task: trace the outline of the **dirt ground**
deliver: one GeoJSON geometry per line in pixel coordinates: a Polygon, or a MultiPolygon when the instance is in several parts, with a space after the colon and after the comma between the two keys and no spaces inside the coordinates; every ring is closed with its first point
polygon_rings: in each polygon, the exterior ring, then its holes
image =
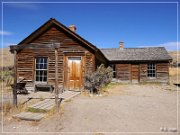
{"type": "Polygon", "coordinates": [[[88,134],[97,135],[114,134],[112,133],[121,134],[132,134],[140,132],[146,135],[152,133],[161,134],[163,133],[167,135],[170,134],[178,134],[170,132],[180,126],[177,126],[177,103],[180,103],[179,101],[177,102],[177,91],[175,87],[171,88],[174,90],[165,90],[166,86],[154,84],[155,85],[119,85],[110,89],[109,91],[109,95],[103,96],[96,96],[90,97],[83,95],[83,94],[68,101],[63,103],[60,114],[52,115],[47,116],[47,117],[39,122],[23,121],[14,119],[10,116],[5,116],[3,119],[3,132],[19,133],[22,132],[26,133],[29,132],[35,132],[39,134],[39,135],[44,133],[53,134],[57,133],[65,134],[69,133],[78,135],[79,134],[88,134]]]}

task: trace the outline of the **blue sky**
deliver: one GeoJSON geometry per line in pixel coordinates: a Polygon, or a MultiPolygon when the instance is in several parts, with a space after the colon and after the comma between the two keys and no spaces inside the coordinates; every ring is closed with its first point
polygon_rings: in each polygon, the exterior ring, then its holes
{"type": "MultiPolygon", "coordinates": [[[[17,44],[26,37],[48,20],[52,17],[64,24],[67,27],[72,24],[75,24],[77,28],[77,33],[85,39],[100,48],[114,48],[118,47],[120,41],[124,41],[125,47],[130,48],[140,47],[163,46],[170,50],[177,50],[177,3],[53,3],[30,3],[3,3],[3,16],[1,26],[3,22],[3,28],[1,28],[1,35],[3,34],[3,47],[13,44],[17,44]]],[[[2,10],[1,13],[2,16],[2,10]]]]}

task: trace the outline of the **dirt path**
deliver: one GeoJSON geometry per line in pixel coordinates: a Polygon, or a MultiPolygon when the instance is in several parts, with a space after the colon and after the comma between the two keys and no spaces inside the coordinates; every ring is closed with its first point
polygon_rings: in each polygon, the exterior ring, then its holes
{"type": "MultiPolygon", "coordinates": [[[[62,111],[60,115],[56,116],[52,116],[45,119],[37,123],[33,122],[19,121],[13,119],[9,117],[4,117],[4,131],[9,132],[77,132],[74,134],[81,134],[78,132],[157,132],[162,133],[161,130],[164,127],[169,129],[176,128],[177,120],[177,91],[172,91],[162,90],[162,86],[156,85],[141,85],[143,86],[135,85],[121,85],[111,90],[111,94],[109,96],[101,97],[91,97],[79,96],[64,104],[61,111],[62,111]]],[[[112,134],[110,133],[102,133],[105,134],[112,134]]]]}
{"type": "Polygon", "coordinates": [[[61,131],[69,131],[84,132],[88,131],[91,132],[95,131],[97,132],[101,131],[110,132],[159,132],[161,127],[165,127],[170,128],[176,127],[176,116],[177,112],[176,105],[176,92],[163,91],[156,87],[146,87],[132,86],[131,89],[128,85],[127,88],[121,87],[115,88],[121,91],[120,94],[112,95],[107,97],[97,98],[91,98],[83,97],[77,98],[71,102],[67,107],[66,105],[64,114],[62,118],[64,123],[63,125],[68,125],[68,128],[65,128],[61,131]]]}

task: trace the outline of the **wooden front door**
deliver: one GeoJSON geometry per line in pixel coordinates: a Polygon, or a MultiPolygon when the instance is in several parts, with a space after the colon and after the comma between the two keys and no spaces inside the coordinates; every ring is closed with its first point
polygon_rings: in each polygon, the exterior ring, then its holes
{"type": "Polygon", "coordinates": [[[81,74],[82,74],[81,67],[81,57],[68,57],[68,61],[67,65],[68,63],[67,69],[68,67],[68,79],[67,77],[68,81],[68,86],[69,90],[79,90],[81,86],[81,79],[82,81],[81,77],[82,79],[81,74]]]}
{"type": "Polygon", "coordinates": [[[139,65],[137,64],[132,64],[131,69],[131,75],[132,83],[139,83],[139,65]]]}

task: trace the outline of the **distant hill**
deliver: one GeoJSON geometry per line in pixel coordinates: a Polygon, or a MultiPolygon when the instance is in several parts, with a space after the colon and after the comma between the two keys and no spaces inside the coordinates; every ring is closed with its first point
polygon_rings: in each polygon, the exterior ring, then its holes
{"type": "Polygon", "coordinates": [[[173,59],[173,63],[174,62],[180,63],[180,51],[170,51],[169,54],[173,59]]]}
{"type": "MultiPolygon", "coordinates": [[[[12,56],[14,55],[9,52],[9,48],[2,48],[4,49],[0,48],[0,53],[1,55],[0,60],[1,62],[0,67],[13,66],[13,60],[14,62],[13,58],[15,58],[12,56]],[[3,59],[3,63],[2,61],[3,59]]],[[[173,58],[173,62],[177,62],[180,63],[180,51],[173,51],[169,52],[169,55],[173,58]],[[178,60],[177,58],[178,55],[178,60]]]]}
{"type": "Polygon", "coordinates": [[[12,55],[9,51],[9,48],[0,48],[0,56],[1,54],[0,61],[0,67],[2,67],[13,66],[13,62],[14,60],[13,53],[12,55]]]}

